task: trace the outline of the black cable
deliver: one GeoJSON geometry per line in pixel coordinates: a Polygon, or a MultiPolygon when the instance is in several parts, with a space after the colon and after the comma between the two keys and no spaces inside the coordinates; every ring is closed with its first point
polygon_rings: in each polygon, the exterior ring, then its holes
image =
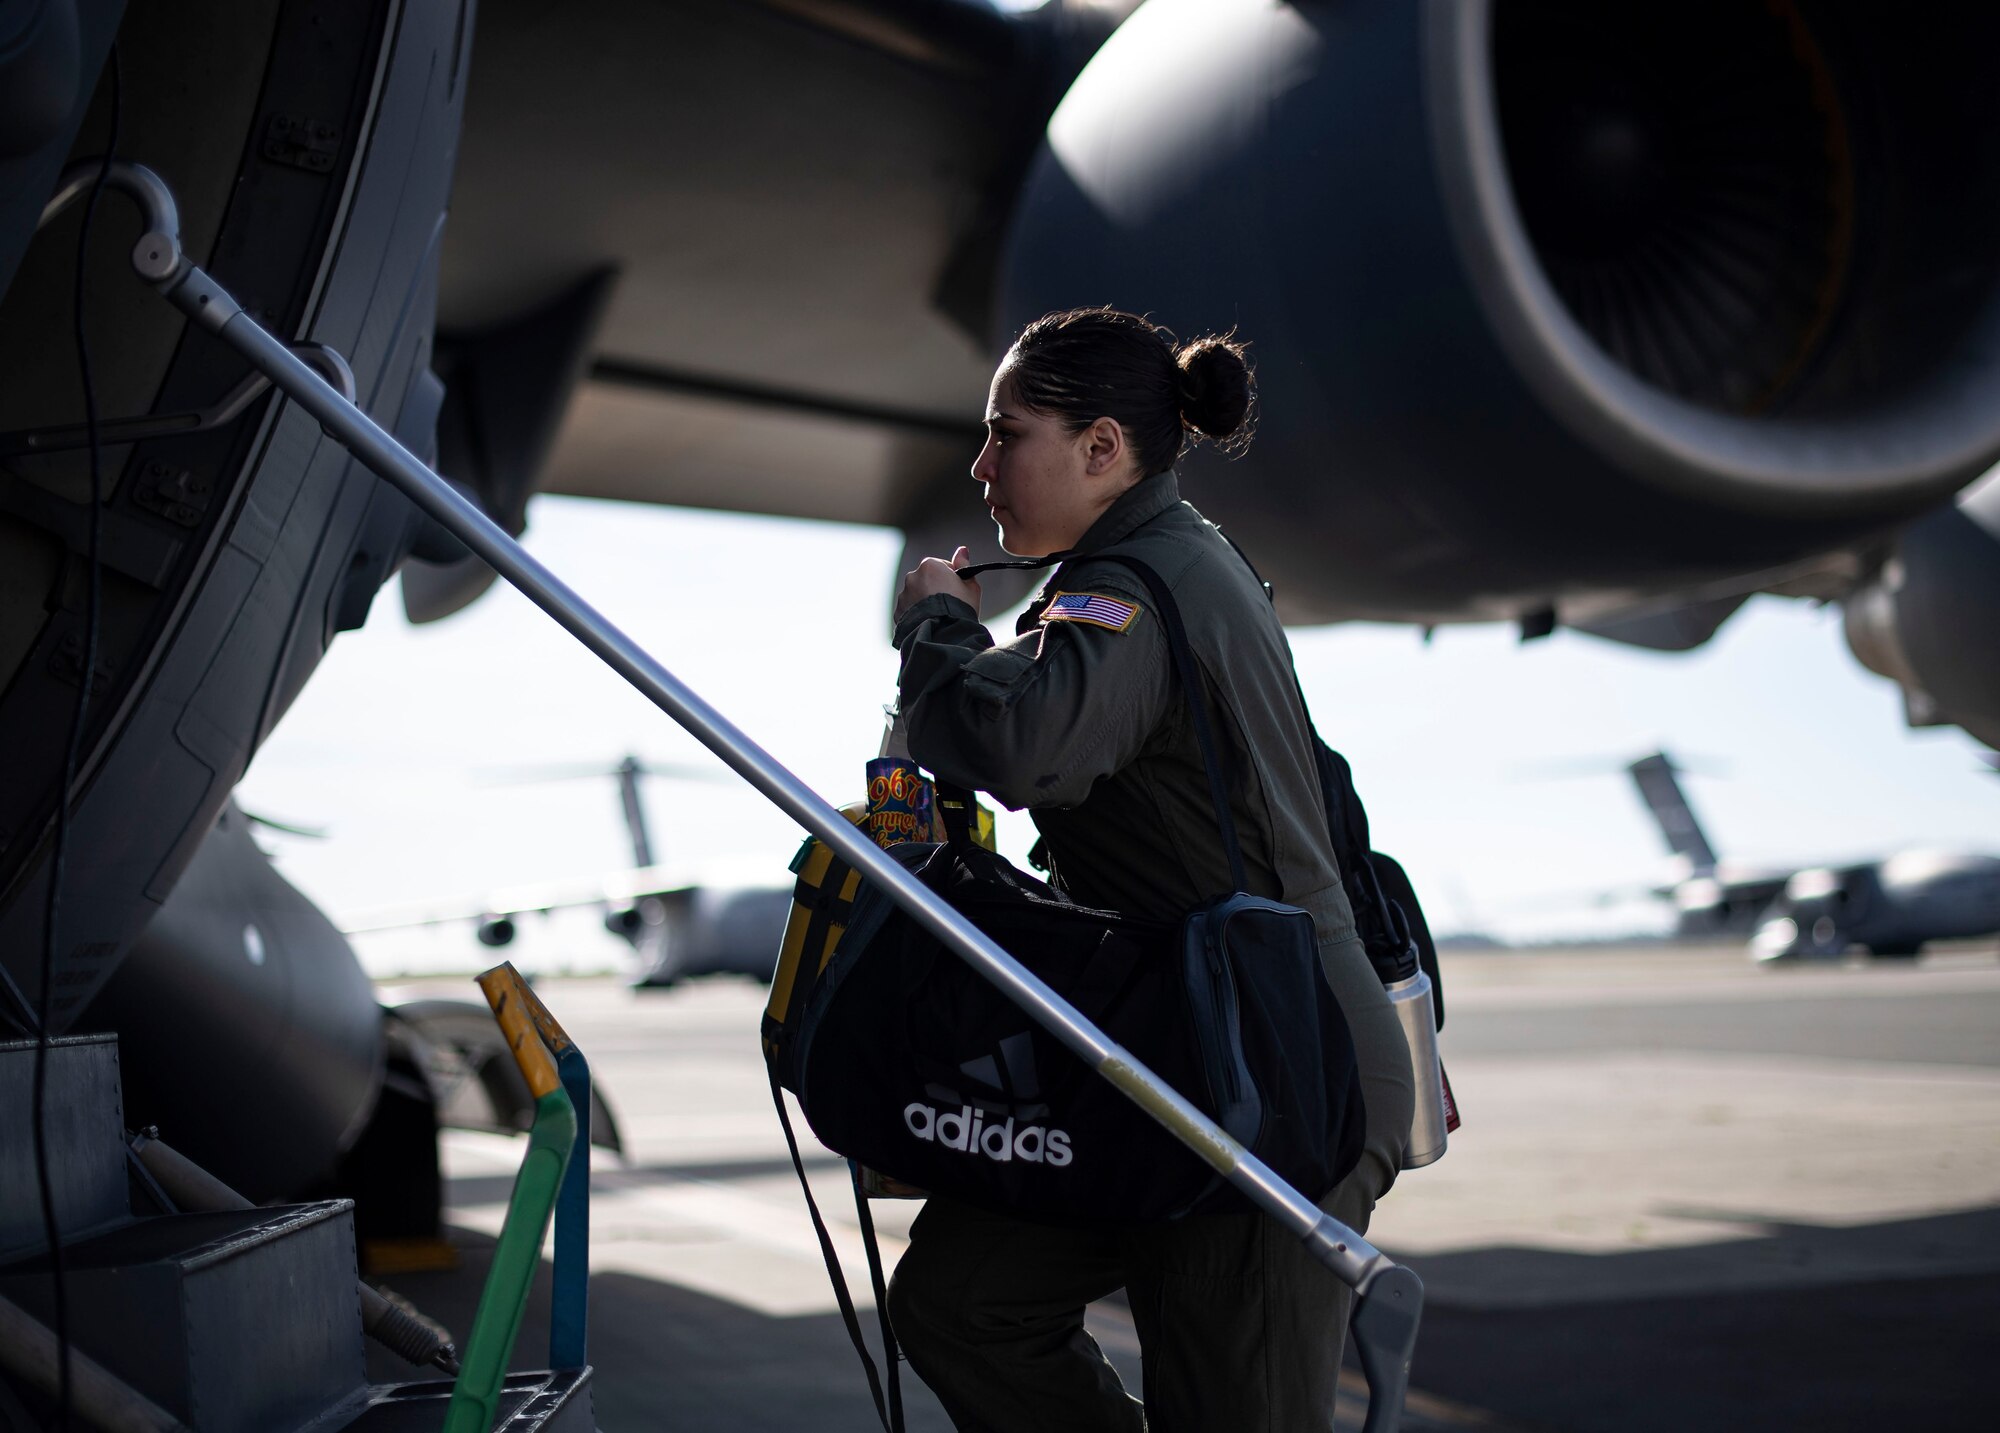
{"type": "Polygon", "coordinates": [[[37,1045],[33,1082],[33,1126],[37,1180],[54,1289],[53,1326],[58,1352],[58,1393],[55,1427],[67,1431],[70,1422],[72,1377],[63,1251],[49,1168],[46,1123],[46,1069],[51,1046],[51,997],[58,949],[57,923],[69,827],[70,796],[78,765],[98,651],[101,595],[102,476],[96,398],[85,329],[86,262],[92,223],[99,198],[107,180],[118,142],[123,95],[116,42],[108,53],[111,84],[109,133],[101,165],[86,202],[78,243],[73,298],[74,324],[89,443],[91,506],[89,522],[86,628],[78,695],[68,737],[56,811],[56,826],[47,896],[37,1020],[37,1045]]]}

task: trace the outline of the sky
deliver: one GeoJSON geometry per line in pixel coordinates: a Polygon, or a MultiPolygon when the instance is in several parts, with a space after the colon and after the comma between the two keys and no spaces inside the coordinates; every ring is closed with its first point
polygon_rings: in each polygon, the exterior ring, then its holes
{"type": "MultiPolygon", "coordinates": [[[[2000,781],[1979,772],[1975,744],[1954,729],[1909,731],[1894,686],[1861,670],[1844,648],[1836,610],[1759,597],[1697,653],[1662,657],[1565,631],[1525,646],[1504,626],[1443,627],[1427,645],[1415,628],[1360,623],[1292,632],[1301,679],[1321,734],[1350,758],[1378,846],[1405,863],[1437,931],[1476,929],[1521,942],[1666,928],[1666,910],[1639,891],[1666,876],[1665,848],[1619,767],[1662,746],[1696,771],[1685,780],[1697,813],[1724,858],[1786,865],[1871,855],[1918,844],[2000,851],[2000,781]]],[[[410,627],[394,585],[383,590],[364,629],[343,636],[253,764],[238,797],[254,813],[327,830],[323,841],[267,834],[282,872],[335,915],[412,900],[481,903],[490,890],[599,873],[630,864],[612,778],[509,784],[526,765],[615,762],[625,754],[707,768],[708,779],[652,780],[644,791],[657,858],[691,881],[780,883],[801,831],[504,584],[446,621],[410,627]]],[[[835,804],[858,798],[896,673],[886,622],[901,540],[885,529],[543,496],[531,508],[527,546],[763,747],[835,804]]],[[[375,972],[491,963],[463,925],[422,935],[365,937],[357,945],[375,972]]],[[[520,943],[520,963],[602,969],[620,950],[586,917],[571,917],[520,943]]],[[[1025,817],[1002,816],[1002,848],[1018,860],[1033,835],[1025,817]]]]}

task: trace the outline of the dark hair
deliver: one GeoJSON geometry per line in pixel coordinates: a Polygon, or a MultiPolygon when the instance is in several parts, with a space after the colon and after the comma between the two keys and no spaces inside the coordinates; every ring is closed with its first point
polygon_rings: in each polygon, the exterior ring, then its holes
{"type": "Polygon", "coordinates": [[[1231,334],[1204,336],[1182,344],[1167,329],[1142,316],[1104,306],[1052,313],[1027,324],[1001,363],[1022,403],[1035,412],[1056,417],[1077,432],[1103,416],[1119,422],[1145,476],[1164,471],[1176,462],[1189,442],[1207,437],[1232,457],[1247,448],[1253,432],[1254,379],[1244,344],[1231,334]]]}

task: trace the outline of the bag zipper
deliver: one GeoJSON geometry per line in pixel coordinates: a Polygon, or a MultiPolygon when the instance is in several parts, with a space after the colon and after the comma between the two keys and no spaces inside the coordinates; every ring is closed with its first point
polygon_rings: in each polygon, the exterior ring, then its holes
{"type": "MultiPolygon", "coordinates": [[[[1219,1020],[1218,1035],[1234,1029],[1237,1021],[1237,998],[1232,969],[1222,957],[1214,943],[1208,943],[1206,951],[1211,998],[1219,1020]]],[[[1228,1104],[1234,1104],[1242,1098],[1236,1061],[1228,1057],[1227,1050],[1219,1048],[1216,1052],[1222,1073],[1222,1097],[1228,1104]]]]}

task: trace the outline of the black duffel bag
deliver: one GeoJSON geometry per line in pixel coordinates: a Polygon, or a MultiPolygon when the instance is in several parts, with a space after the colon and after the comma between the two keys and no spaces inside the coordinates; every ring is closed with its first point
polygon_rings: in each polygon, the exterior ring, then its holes
{"type": "MultiPolygon", "coordinates": [[[[1032,1219],[1063,1223],[1144,1222],[1251,1207],[1212,1170],[876,889],[864,882],[845,900],[839,873],[817,889],[843,908],[819,925],[839,936],[780,971],[763,1034],[774,1083],[795,1093],[814,1133],[829,1147],[873,1169],[936,1194],[1032,1219]]],[[[1152,589],[1202,751],[1236,890],[1171,925],[1085,908],[971,841],[964,826],[969,796],[941,790],[951,841],[894,846],[890,854],[1306,1196],[1322,1198],[1358,1160],[1365,1126],[1352,1039],[1320,965],[1310,914],[1249,894],[1228,801],[1227,755],[1213,740],[1198,669],[1171,593],[1144,564],[1125,558],[1152,589]]]]}
{"type": "MultiPolygon", "coordinates": [[[[865,883],[854,901],[852,922],[806,1000],[790,1067],[777,1070],[821,1142],[873,1169],[937,1194],[1032,1219],[1068,1223],[1153,1221],[1247,1206],[1212,1170],[882,894],[865,883]]],[[[1362,1122],[1351,1041],[1319,968],[1310,916],[1248,896],[1220,903],[1183,928],[1137,921],[1076,905],[990,851],[956,843],[898,846],[890,852],[1091,1021],[1312,1198],[1322,1196],[1358,1158],[1362,1122]],[[1204,937],[1225,933],[1226,948],[1204,937]]]]}

